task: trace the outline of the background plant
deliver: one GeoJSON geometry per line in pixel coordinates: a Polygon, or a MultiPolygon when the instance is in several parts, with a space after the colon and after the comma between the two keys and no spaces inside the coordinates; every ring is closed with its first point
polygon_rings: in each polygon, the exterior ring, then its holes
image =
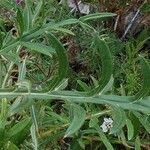
{"type": "MultiPolygon", "coordinates": [[[[55,21],[55,13],[60,6],[56,7],[57,2],[50,3],[47,1],[31,1],[27,0],[19,5],[12,1],[8,3],[4,0],[2,4],[3,8],[11,10],[10,20],[7,22],[7,18],[2,18],[1,29],[1,42],[0,53],[1,57],[0,62],[1,75],[0,79],[1,87],[0,96],[1,100],[0,131],[1,145],[2,149],[46,149],[50,148],[61,149],[86,149],[89,147],[92,149],[98,149],[106,147],[108,149],[118,149],[120,144],[128,148],[148,148],[149,142],[148,143],[150,129],[149,124],[150,103],[149,94],[149,76],[150,69],[147,51],[142,53],[141,49],[144,49],[145,44],[149,38],[144,32],[136,39],[131,40],[125,44],[117,39],[113,40],[114,35],[112,35],[106,30],[100,31],[93,27],[91,20],[98,19],[104,19],[115,16],[115,14],[109,13],[97,13],[83,16],[78,19],[72,16],[66,16],[66,19],[61,18],[55,21]],[[83,35],[79,36],[77,45],[79,44],[84,51],[78,51],[78,58],[84,65],[84,59],[88,61],[87,66],[91,71],[91,76],[83,78],[82,72],[77,77],[77,71],[73,75],[67,57],[69,50],[67,43],[62,43],[66,37],[78,37],[78,31],[75,36],[74,28],[76,28],[90,37],[87,42],[83,35]],[[113,126],[110,130],[111,134],[103,133],[101,126],[104,117],[109,117],[113,118],[113,126]],[[76,82],[71,80],[68,85],[68,79],[71,75],[77,79],[76,86],[70,86],[70,84],[76,82]],[[114,66],[118,63],[115,61],[124,62],[122,67],[119,65],[121,71],[114,66]],[[115,42],[122,44],[122,49],[117,47],[115,42]],[[55,6],[50,9],[46,8],[48,4],[55,6]],[[6,24],[12,25],[9,29],[6,24]],[[142,82],[136,83],[142,78],[142,82]],[[142,73],[139,72],[141,66],[142,73]],[[123,49],[127,50],[124,53],[123,49]],[[142,90],[135,89],[135,85],[138,89],[142,90]],[[140,51],[140,58],[138,55],[140,51]]],[[[88,75],[88,70],[85,70],[86,76],[88,75]]]]}

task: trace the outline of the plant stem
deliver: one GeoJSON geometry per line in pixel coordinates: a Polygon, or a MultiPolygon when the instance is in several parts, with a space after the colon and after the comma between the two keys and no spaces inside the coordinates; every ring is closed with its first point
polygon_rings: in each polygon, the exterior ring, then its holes
{"type": "Polygon", "coordinates": [[[103,104],[107,104],[120,107],[124,109],[128,109],[133,110],[140,111],[144,113],[150,113],[150,108],[149,110],[150,102],[150,96],[148,97],[143,98],[142,100],[136,101],[132,101],[133,97],[129,96],[125,96],[109,95],[91,96],[85,96],[83,93],[81,96],[81,93],[78,94],[74,92],[64,91],[55,91],[47,93],[36,93],[30,92],[32,93],[26,92],[18,92],[20,91],[13,92],[9,92],[5,91],[7,92],[0,92],[0,98],[15,98],[19,96],[22,96],[27,97],[31,99],[42,100],[52,100],[50,99],[57,100],[67,100],[72,102],[83,103],[88,103],[103,104]]]}

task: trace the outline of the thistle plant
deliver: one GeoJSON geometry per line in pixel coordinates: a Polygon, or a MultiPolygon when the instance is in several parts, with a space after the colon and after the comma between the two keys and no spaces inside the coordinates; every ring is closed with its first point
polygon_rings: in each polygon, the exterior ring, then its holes
{"type": "MultiPolygon", "coordinates": [[[[58,22],[53,20],[49,20],[45,17],[47,12],[43,9],[47,3],[42,0],[33,2],[29,0],[24,0],[25,6],[18,5],[22,1],[3,1],[1,5],[12,10],[14,14],[12,22],[13,22],[13,30],[5,31],[1,29],[0,60],[0,71],[1,75],[0,79],[1,83],[0,95],[1,103],[0,107],[1,111],[0,116],[0,144],[3,149],[17,149],[21,148],[25,149],[28,147],[36,149],[46,149],[44,142],[47,146],[53,137],[57,142],[60,136],[64,140],[68,138],[77,139],[75,138],[80,138],[80,142],[79,142],[83,149],[86,144],[81,142],[84,139],[89,142],[88,138],[93,134],[100,141],[104,144],[107,149],[114,149],[112,144],[118,137],[126,147],[138,147],[136,143],[140,144],[139,134],[134,129],[134,118],[136,118],[138,124],[143,126],[147,133],[150,133],[150,122],[149,118],[150,108],[150,99],[149,95],[150,91],[150,80],[149,76],[150,72],[150,66],[149,61],[142,56],[138,56],[141,62],[141,66],[143,82],[141,89],[138,93],[132,96],[121,96],[113,94],[112,90],[114,78],[113,71],[114,66],[112,54],[107,43],[89,23],[91,20],[98,19],[100,20],[116,16],[112,13],[96,13],[83,16],[78,19],[72,18],[58,22]],[[99,56],[100,59],[98,63],[100,75],[96,85],[91,85],[90,87],[85,83],[81,81],[80,84],[84,89],[84,91],[70,90],[65,90],[68,84],[67,77],[69,65],[68,63],[67,52],[63,45],[57,37],[60,34],[67,35],[65,34],[75,35],[71,30],[70,26],[78,26],[81,28],[88,29],[92,34],[92,39],[91,46],[99,56]],[[47,87],[43,87],[39,90],[35,88],[28,75],[30,61],[32,63],[32,56],[36,55],[44,59],[45,56],[50,61],[54,59],[57,60],[57,66],[52,74],[48,78],[47,83],[48,81],[47,87]],[[112,117],[113,121],[109,132],[112,136],[110,137],[104,133],[100,126],[100,118],[107,115],[112,117]],[[90,115],[85,104],[94,104],[98,106],[104,106],[104,109],[96,109],[96,111],[90,115]],[[48,103],[58,103],[63,100],[63,105],[60,111],[60,114],[54,111],[54,106],[48,103]],[[11,70],[17,67],[17,79],[12,84],[11,75],[11,70]],[[82,131],[82,126],[87,124],[89,120],[89,127],[82,131]],[[20,56],[25,49],[26,53],[24,57],[20,56]],[[70,115],[71,120],[69,119],[68,114],[70,115]],[[123,130],[126,126],[127,130],[123,130]]],[[[57,148],[56,146],[51,143],[51,147],[57,148]]]]}

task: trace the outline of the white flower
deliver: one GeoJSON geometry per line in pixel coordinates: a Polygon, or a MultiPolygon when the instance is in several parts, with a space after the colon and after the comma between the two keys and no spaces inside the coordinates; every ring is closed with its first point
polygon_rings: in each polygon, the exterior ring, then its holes
{"type": "Polygon", "coordinates": [[[104,122],[103,123],[100,127],[102,128],[103,132],[108,132],[110,128],[112,128],[113,127],[112,122],[113,124],[113,120],[110,118],[104,118],[104,122]]]}

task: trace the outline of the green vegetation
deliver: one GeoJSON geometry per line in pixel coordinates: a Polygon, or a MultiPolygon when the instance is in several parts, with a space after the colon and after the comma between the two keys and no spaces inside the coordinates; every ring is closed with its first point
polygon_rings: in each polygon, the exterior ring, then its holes
{"type": "MultiPolygon", "coordinates": [[[[111,150],[124,149],[133,149],[137,150],[144,149],[149,150],[150,146],[150,78],[149,47],[150,31],[145,20],[143,25],[138,22],[139,26],[136,26],[136,32],[131,27],[125,35],[124,33],[132,21],[126,22],[116,22],[117,17],[121,15],[120,12],[123,11],[123,15],[130,10],[129,4],[131,8],[133,1],[125,1],[122,3],[116,0],[117,7],[110,2],[95,1],[86,1],[93,5],[96,11],[87,15],[76,13],[71,13],[69,8],[65,3],[61,4],[55,0],[25,0],[21,1],[9,0],[3,0],[0,4],[0,149],[5,150],[31,150],[29,149],[40,150],[55,149],[86,150],[90,149],[94,150],[105,149],[111,150]],[[98,12],[100,8],[103,12],[98,12]],[[101,6],[96,9],[95,6],[101,6]]],[[[137,2],[136,4],[146,19],[149,11],[149,4],[146,0],[144,3],[137,2]]]]}

